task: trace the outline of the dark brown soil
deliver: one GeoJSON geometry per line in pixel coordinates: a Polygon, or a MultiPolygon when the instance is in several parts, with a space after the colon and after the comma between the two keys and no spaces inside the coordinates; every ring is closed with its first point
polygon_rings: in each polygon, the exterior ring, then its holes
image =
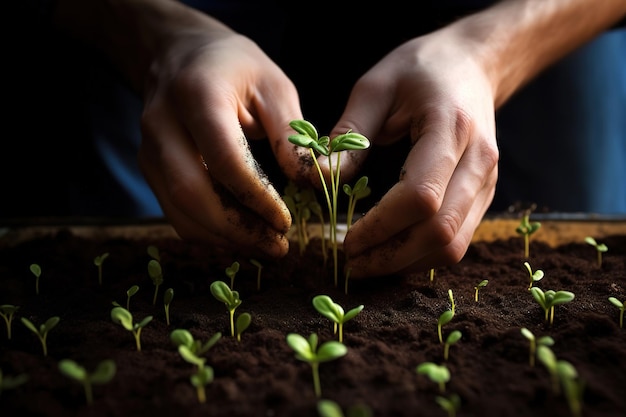
{"type": "Polygon", "coordinates": [[[572,363],[585,384],[583,417],[625,417],[626,409],[626,329],[619,328],[619,310],[608,301],[609,295],[626,301],[626,236],[608,236],[602,240],[609,248],[599,269],[594,249],[581,241],[556,248],[531,240],[531,266],[546,273],[535,287],[575,292],[574,301],[557,307],[553,325],[544,322],[543,311],[528,290],[529,276],[523,265],[522,239],[474,243],[460,264],[437,269],[433,283],[426,273],[409,278],[390,277],[350,282],[349,294],[333,285],[330,267],[322,268],[316,240],[310,245],[306,257],[298,256],[296,244],[284,260],[264,264],[260,291],[256,286],[256,268],[245,258],[223,258],[211,250],[174,239],[87,239],[65,231],[14,245],[0,245],[0,303],[20,306],[13,323],[12,339],[7,340],[4,323],[0,320],[0,368],[5,376],[28,375],[27,383],[0,393],[1,416],[277,416],[318,417],[310,366],[298,360],[286,342],[287,333],[318,334],[321,343],[335,338],[331,322],[316,311],[310,302],[315,295],[327,294],[347,310],[363,303],[363,311],[344,326],[347,356],[320,365],[322,397],[338,402],[344,411],[355,404],[367,404],[375,417],[448,415],[434,400],[440,393],[436,384],[415,371],[418,365],[427,361],[442,363],[444,347],[437,338],[437,320],[450,306],[447,290],[453,290],[456,315],[443,329],[444,339],[453,329],[462,331],[462,339],[451,347],[447,363],[451,376],[444,395],[458,394],[462,400],[457,416],[491,417],[516,416],[572,416],[564,395],[553,390],[549,372],[539,361],[533,368],[529,364],[528,343],[519,330],[525,326],[538,336],[551,335],[556,343],[551,347],[557,358],[572,363]],[[224,336],[205,355],[214,372],[214,381],[206,387],[207,401],[201,404],[189,379],[195,367],[184,361],[169,338],[172,329],[188,329],[197,340],[206,341],[218,331],[224,336]],[[235,314],[250,312],[253,321],[238,343],[230,334],[228,313],[224,305],[212,296],[208,286],[217,279],[230,283],[224,269],[236,260],[242,264],[234,285],[244,301],[235,314]],[[94,386],[94,404],[87,406],[81,385],[61,374],[57,363],[67,357],[91,370],[103,359],[114,359],[118,371],[111,383],[94,386]],[[111,301],[126,302],[126,290],[135,284],[141,288],[129,305],[136,322],[151,314],[155,318],[141,332],[142,351],[137,351],[132,334],[110,320],[111,301]],[[159,247],[164,277],[156,306],[151,303],[155,288],[147,274],[147,245],[159,247]],[[47,335],[48,355],[44,357],[40,341],[19,320],[25,316],[38,325],[53,316],[60,316],[60,323],[47,335]],[[162,293],[171,286],[174,290],[170,326],[166,326],[162,293]],[[105,252],[111,253],[103,266],[103,283],[99,286],[93,258],[105,252]],[[28,268],[33,262],[41,265],[40,294],[35,295],[35,278],[28,268]],[[474,288],[483,278],[490,281],[474,301],[474,288]]]}

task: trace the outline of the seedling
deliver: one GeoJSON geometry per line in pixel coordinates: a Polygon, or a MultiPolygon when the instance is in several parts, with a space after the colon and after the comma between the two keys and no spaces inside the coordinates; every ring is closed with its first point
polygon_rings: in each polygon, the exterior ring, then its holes
{"type": "Polygon", "coordinates": [[[257,269],[257,291],[260,291],[261,285],[261,275],[263,267],[263,266],[258,260],[254,259],[250,259],[250,263],[252,263],[257,269]]]}
{"type": "Polygon", "coordinates": [[[32,274],[35,276],[36,280],[35,284],[36,292],[37,296],[39,293],[39,282],[42,272],[41,268],[39,264],[33,263],[29,267],[32,274]]]}
{"type": "Polygon", "coordinates": [[[516,233],[522,235],[524,239],[524,257],[527,258],[529,257],[529,250],[530,236],[536,232],[541,226],[541,222],[530,222],[529,220],[530,214],[532,210],[530,209],[525,211],[522,217],[519,225],[516,229],[516,233]]]}
{"type": "Polygon", "coordinates": [[[453,316],[455,313],[455,303],[452,290],[450,288],[448,291],[448,297],[451,304],[451,309],[453,316]]]}
{"type": "Polygon", "coordinates": [[[4,375],[2,369],[0,369],[0,396],[4,390],[14,389],[22,385],[28,381],[29,377],[28,375],[24,373],[16,375],[17,376],[4,375]]]}
{"type": "Polygon", "coordinates": [[[604,244],[598,243],[593,237],[589,236],[588,236],[584,239],[586,243],[587,243],[595,248],[597,253],[597,261],[598,267],[602,267],[602,255],[603,253],[608,251],[608,247],[604,244]]]}
{"type": "Polygon", "coordinates": [[[238,316],[237,320],[236,321],[236,335],[237,341],[241,341],[241,335],[249,326],[251,322],[251,316],[249,313],[245,312],[238,316]]]}
{"type": "Polygon", "coordinates": [[[461,404],[461,400],[459,395],[453,393],[446,397],[444,396],[436,396],[435,399],[442,409],[448,413],[448,417],[455,417],[457,412],[460,408],[461,404]]]}
{"type": "Polygon", "coordinates": [[[192,385],[196,388],[197,398],[200,403],[206,403],[206,386],[212,382],[214,378],[214,372],[212,367],[208,366],[204,366],[197,369],[197,372],[191,376],[190,380],[192,385]]]}
{"type": "Polygon", "coordinates": [[[159,262],[161,262],[161,258],[159,249],[155,246],[153,245],[149,245],[147,248],[147,254],[153,259],[159,262]]]}
{"type": "Polygon", "coordinates": [[[331,141],[329,136],[319,137],[316,128],[309,122],[305,120],[292,120],[289,125],[298,133],[287,138],[292,143],[309,149],[313,160],[319,174],[321,183],[327,204],[330,221],[330,243],[333,252],[334,268],[334,284],[338,286],[338,253],[337,230],[337,208],[338,192],[340,185],[341,151],[350,150],[360,150],[367,149],[370,145],[369,140],[361,134],[350,131],[334,137],[331,141]],[[316,156],[315,152],[328,157],[330,176],[330,183],[328,186],[316,156]],[[336,168],[333,168],[333,155],[336,155],[336,168]]]}
{"type": "Polygon", "coordinates": [[[164,308],[167,326],[171,325],[170,324],[170,306],[174,296],[174,292],[173,288],[169,288],[165,291],[164,296],[164,308]]]}
{"type": "Polygon", "coordinates": [[[319,363],[331,361],[343,356],[347,353],[347,347],[340,342],[336,341],[328,341],[322,344],[318,348],[318,337],[314,332],[309,336],[308,340],[296,333],[289,333],[286,338],[288,344],[296,353],[295,357],[299,360],[309,363],[311,367],[312,371],[314,387],[314,392],[317,398],[320,398],[322,393],[319,375],[319,363]]]}
{"type": "Polygon", "coordinates": [[[45,324],[41,324],[38,329],[30,320],[25,317],[21,317],[21,322],[30,330],[37,336],[41,343],[43,350],[43,355],[46,356],[48,352],[47,347],[47,338],[49,331],[55,327],[59,323],[60,319],[58,316],[54,316],[46,320],[45,324]]]}
{"type": "Polygon", "coordinates": [[[584,383],[580,378],[576,369],[570,362],[563,360],[558,360],[556,365],[557,371],[564,395],[568,403],[572,416],[579,417],[582,415],[584,383]]]}
{"type": "Polygon", "coordinates": [[[203,343],[199,340],[195,340],[190,332],[185,329],[176,329],[170,333],[170,339],[177,347],[184,346],[193,354],[199,357],[208,351],[211,347],[215,345],[222,335],[220,332],[215,333],[206,343],[203,343]]]}
{"type": "Polygon", "coordinates": [[[488,280],[485,279],[480,282],[474,287],[475,291],[474,298],[476,303],[479,299],[479,290],[482,288],[486,287],[488,284],[488,280]]]}
{"type": "Polygon", "coordinates": [[[155,259],[151,259],[148,263],[148,273],[152,281],[155,286],[155,289],[153,297],[153,305],[156,305],[156,303],[158,292],[160,285],[164,282],[163,276],[162,269],[161,265],[159,261],[155,259]]]}
{"type": "MultiPolygon", "coordinates": [[[[283,200],[290,212],[292,216],[294,228],[296,231],[301,256],[304,253],[309,242],[309,238],[307,228],[307,223],[311,215],[311,210],[309,206],[310,201],[315,199],[314,192],[306,192],[307,190],[300,190],[294,182],[290,180],[285,188],[285,193],[283,196],[283,200]]],[[[321,239],[324,239],[323,234],[321,239]]]]}
{"type": "Polygon", "coordinates": [[[234,279],[240,268],[240,266],[239,262],[235,261],[230,265],[230,266],[225,269],[225,272],[227,276],[230,280],[230,290],[234,289],[234,279]]]}
{"type": "Polygon", "coordinates": [[[531,292],[534,298],[540,305],[543,309],[545,314],[545,321],[548,321],[551,326],[553,323],[555,311],[555,306],[567,303],[573,300],[575,296],[574,293],[567,291],[557,291],[549,290],[545,292],[538,287],[532,287],[531,292]]]}
{"type": "Polygon", "coordinates": [[[109,257],[109,253],[107,252],[102,254],[95,257],[94,260],[94,264],[97,268],[98,274],[98,281],[99,285],[102,285],[103,271],[103,264],[105,260],[109,257]]]}
{"type": "Polygon", "coordinates": [[[450,379],[450,373],[448,369],[445,364],[439,365],[435,363],[431,362],[425,362],[417,366],[416,371],[418,374],[425,375],[433,382],[437,383],[441,393],[445,393],[446,389],[446,384],[450,379]]]}
{"type": "Polygon", "coordinates": [[[544,272],[542,270],[538,269],[537,270],[533,272],[531,267],[529,263],[528,262],[524,262],[523,266],[524,265],[528,272],[530,277],[530,280],[528,290],[529,290],[533,287],[533,283],[536,282],[540,281],[544,276],[544,272]]]}
{"type": "MultiPolygon", "coordinates": [[[[130,310],[130,299],[138,292],[139,288],[140,287],[136,285],[132,285],[126,292],[127,297],[126,300],[126,310],[130,310]]],[[[120,304],[115,301],[111,303],[115,306],[121,306],[120,304]]]]}
{"type": "Polygon", "coordinates": [[[449,356],[449,350],[450,346],[454,344],[460,340],[462,336],[462,333],[458,330],[453,330],[448,336],[445,341],[444,348],[444,360],[447,361],[449,356]]]}
{"type": "Polygon", "coordinates": [[[551,380],[552,384],[552,389],[555,394],[560,394],[559,381],[557,367],[557,360],[555,355],[551,348],[545,345],[541,345],[537,347],[537,357],[547,370],[550,375],[551,380]]]}
{"type": "Polygon", "coordinates": [[[624,315],[625,307],[625,303],[621,301],[614,297],[609,297],[608,300],[615,306],[620,310],[619,319],[619,328],[623,328],[624,315]]]}
{"type": "Polygon", "coordinates": [[[334,334],[338,334],[338,338],[339,342],[343,342],[343,325],[345,323],[353,318],[363,310],[364,305],[360,305],[344,313],[342,306],[334,302],[328,295],[319,295],[314,297],[312,301],[313,305],[318,312],[329,319],[334,323],[334,334]]]}
{"type": "Polygon", "coordinates": [[[235,337],[235,330],[234,313],[236,309],[242,302],[237,291],[233,291],[225,282],[217,280],[213,282],[210,287],[211,292],[216,299],[224,303],[229,312],[231,336],[235,337]]]}
{"type": "Polygon", "coordinates": [[[552,346],[554,343],[554,339],[549,336],[543,336],[537,339],[534,334],[530,330],[526,328],[521,328],[521,332],[524,337],[529,340],[529,363],[531,367],[535,367],[535,363],[536,351],[538,346],[552,346]]]}
{"type": "Polygon", "coordinates": [[[89,405],[93,404],[93,385],[99,385],[108,383],[112,380],[116,373],[116,363],[112,360],[105,360],[99,363],[93,373],[88,373],[85,368],[74,361],[69,359],[64,359],[59,362],[59,370],[68,377],[77,381],[83,385],[86,401],[89,405]]]}
{"type": "Polygon", "coordinates": [[[449,323],[454,316],[454,314],[451,310],[447,310],[439,316],[437,327],[438,325],[438,335],[440,343],[443,343],[442,329],[443,325],[449,323]]]}
{"type": "Polygon", "coordinates": [[[131,331],[134,337],[136,343],[136,347],[137,351],[141,351],[141,340],[140,338],[142,329],[154,318],[151,315],[147,316],[141,321],[137,323],[133,323],[133,317],[130,311],[120,306],[117,306],[112,309],[110,314],[112,319],[114,323],[121,324],[126,330],[131,331]]]}
{"type": "Polygon", "coordinates": [[[368,185],[368,176],[362,176],[355,184],[354,188],[347,184],[343,184],[343,190],[345,194],[349,197],[348,203],[347,216],[347,223],[348,230],[352,224],[352,221],[357,201],[370,195],[371,193],[371,189],[368,185]]]}
{"type": "MultiPolygon", "coordinates": [[[[344,414],[339,404],[332,400],[326,399],[321,399],[317,401],[317,409],[319,417],[344,417],[344,414]]],[[[373,415],[371,408],[364,404],[356,404],[349,407],[345,415],[347,417],[372,417],[373,415]]]]}
{"type": "Polygon", "coordinates": [[[9,305],[10,304],[0,305],[0,316],[2,316],[6,324],[7,330],[7,339],[10,340],[12,336],[12,322],[15,314],[19,308],[19,306],[9,305]]]}

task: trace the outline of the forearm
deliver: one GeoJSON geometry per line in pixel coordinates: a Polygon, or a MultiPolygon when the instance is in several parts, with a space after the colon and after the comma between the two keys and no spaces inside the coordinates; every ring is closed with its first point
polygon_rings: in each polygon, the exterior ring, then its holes
{"type": "Polygon", "coordinates": [[[177,40],[177,35],[183,31],[191,32],[192,28],[201,26],[204,31],[223,31],[228,29],[217,21],[174,0],[57,0],[57,5],[54,15],[54,23],[61,29],[88,44],[101,50],[125,77],[136,91],[141,92],[150,67],[160,52],[177,40]]]}
{"type": "Polygon", "coordinates": [[[626,14],[626,0],[505,0],[482,12],[465,18],[452,25],[452,29],[469,39],[471,45],[477,49],[484,66],[489,73],[492,83],[496,108],[503,104],[515,91],[551,64],[623,19],[626,14]]]}

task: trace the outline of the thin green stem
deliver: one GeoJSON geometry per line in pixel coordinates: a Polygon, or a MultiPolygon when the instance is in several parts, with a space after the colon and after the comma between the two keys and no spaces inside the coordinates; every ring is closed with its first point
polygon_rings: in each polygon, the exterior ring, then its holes
{"type": "Polygon", "coordinates": [[[321,398],[321,387],[319,373],[319,363],[317,362],[313,362],[311,363],[313,379],[314,387],[314,391],[317,398],[321,398]]]}
{"type": "Polygon", "coordinates": [[[84,390],[87,404],[90,405],[93,403],[93,392],[91,383],[87,380],[86,380],[83,385],[84,385],[84,390]]]}
{"type": "Polygon", "coordinates": [[[138,351],[141,351],[141,343],[140,339],[141,329],[143,328],[139,328],[135,330],[134,329],[133,334],[135,339],[137,352],[138,351]]]}

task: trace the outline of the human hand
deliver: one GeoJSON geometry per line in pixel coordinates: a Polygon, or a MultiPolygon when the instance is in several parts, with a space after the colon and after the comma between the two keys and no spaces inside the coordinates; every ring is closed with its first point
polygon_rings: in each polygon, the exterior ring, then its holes
{"type": "MultiPolygon", "coordinates": [[[[407,42],[393,51],[362,77],[354,87],[345,110],[331,137],[351,129],[366,136],[376,145],[390,144],[410,133],[412,146],[402,167],[388,167],[399,171],[399,180],[368,213],[351,226],[344,240],[344,248],[350,273],[353,278],[399,273],[407,273],[458,262],[467,250],[474,232],[493,199],[497,175],[498,152],[496,143],[493,87],[487,70],[482,63],[476,49],[451,30],[444,30],[407,42]]],[[[353,177],[370,150],[353,152],[341,158],[343,179],[353,177]]]]}
{"type": "Polygon", "coordinates": [[[292,179],[298,177],[298,158],[303,151],[285,141],[289,133],[289,121],[302,118],[297,93],[289,78],[250,40],[236,33],[207,16],[191,10],[183,13],[178,21],[170,20],[165,25],[166,31],[159,33],[159,45],[148,65],[149,74],[143,87],[144,109],[142,120],[143,139],[139,153],[139,163],[166,216],[181,237],[188,240],[199,241],[252,253],[260,251],[266,256],[277,257],[286,254],[289,245],[285,235],[290,228],[291,216],[280,195],[271,184],[252,155],[247,140],[268,137],[277,160],[292,179]]]}

